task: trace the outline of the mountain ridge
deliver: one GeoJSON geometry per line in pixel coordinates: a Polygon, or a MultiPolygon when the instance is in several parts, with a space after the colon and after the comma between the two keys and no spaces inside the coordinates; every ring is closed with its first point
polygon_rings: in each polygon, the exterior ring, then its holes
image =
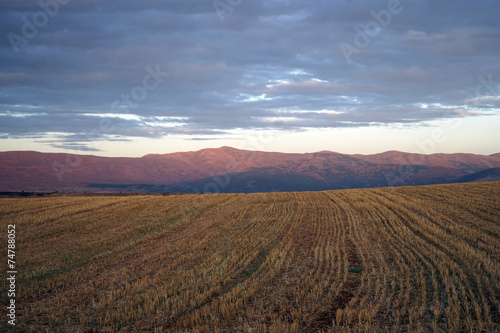
{"type": "Polygon", "coordinates": [[[81,191],[103,189],[115,191],[122,190],[136,190],[138,184],[146,188],[164,191],[182,191],[192,192],[203,191],[204,183],[215,183],[210,179],[217,175],[229,177],[233,183],[225,186],[218,185],[220,191],[260,192],[279,191],[283,188],[290,190],[338,189],[343,188],[433,184],[443,182],[452,182],[457,179],[484,170],[500,167],[500,153],[491,155],[465,154],[433,154],[429,155],[390,151],[371,155],[345,154],[327,151],[308,153],[284,153],[242,150],[226,146],[219,148],[208,148],[196,151],[180,152],[164,154],[147,154],[141,157],[104,157],[92,155],[75,155],[60,153],[44,153],[33,151],[16,151],[0,152],[0,191],[81,191]]]}

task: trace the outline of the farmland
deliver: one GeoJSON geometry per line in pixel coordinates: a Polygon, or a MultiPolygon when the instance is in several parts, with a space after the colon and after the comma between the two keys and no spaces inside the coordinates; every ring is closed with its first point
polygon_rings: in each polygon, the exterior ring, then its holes
{"type": "MultiPolygon", "coordinates": [[[[16,224],[17,323],[13,331],[44,332],[209,332],[213,331],[260,332],[423,332],[492,332],[500,330],[500,182],[313,192],[106,197],[73,196],[0,199],[3,262],[7,261],[7,224],[16,224]]],[[[2,327],[7,327],[5,316],[7,283],[2,284],[2,327]]]]}

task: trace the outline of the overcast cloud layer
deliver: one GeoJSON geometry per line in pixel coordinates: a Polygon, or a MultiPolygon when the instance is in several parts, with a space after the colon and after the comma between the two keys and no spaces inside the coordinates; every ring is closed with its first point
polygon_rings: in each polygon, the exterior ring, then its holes
{"type": "Polygon", "coordinates": [[[419,1],[245,0],[120,1],[62,0],[31,1],[5,0],[0,2],[0,134],[2,138],[33,138],[59,148],[93,151],[92,140],[132,140],[137,137],[161,137],[173,134],[186,134],[191,139],[209,138],[240,129],[272,128],[287,131],[298,131],[306,128],[414,124],[442,118],[463,117],[497,113],[500,105],[499,87],[500,49],[500,2],[495,0],[463,1],[419,1]]]}

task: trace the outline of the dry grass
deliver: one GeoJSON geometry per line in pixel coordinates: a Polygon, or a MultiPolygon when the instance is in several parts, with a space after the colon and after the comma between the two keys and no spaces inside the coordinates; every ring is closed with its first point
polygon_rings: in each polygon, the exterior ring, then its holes
{"type": "Polygon", "coordinates": [[[492,332],[500,330],[500,183],[493,183],[295,193],[114,197],[61,197],[0,200],[2,244],[7,244],[7,224],[16,223],[18,286],[17,331],[41,332],[318,332],[492,332]]]}

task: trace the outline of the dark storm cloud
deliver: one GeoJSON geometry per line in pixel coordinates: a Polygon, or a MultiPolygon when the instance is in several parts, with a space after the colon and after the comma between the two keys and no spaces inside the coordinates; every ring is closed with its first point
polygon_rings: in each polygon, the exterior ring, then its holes
{"type": "Polygon", "coordinates": [[[49,143],[62,148],[92,150],[91,140],[115,140],[133,137],[159,137],[171,134],[202,135],[219,135],[240,128],[276,128],[294,131],[312,127],[346,127],[382,124],[418,123],[448,117],[462,117],[497,112],[499,104],[500,26],[498,1],[370,1],[245,0],[232,7],[227,0],[209,1],[139,1],[135,0],[113,1],[53,0],[31,1],[8,0],[0,2],[0,134],[4,137],[46,137],[47,133],[57,133],[63,142],[49,143]],[[377,15],[387,21],[377,30],[372,30],[377,15]],[[340,45],[348,45],[358,50],[347,57],[340,45]],[[384,16],[392,5],[398,9],[388,17],[384,16]],[[491,74],[494,80],[485,80],[491,74]]]}

